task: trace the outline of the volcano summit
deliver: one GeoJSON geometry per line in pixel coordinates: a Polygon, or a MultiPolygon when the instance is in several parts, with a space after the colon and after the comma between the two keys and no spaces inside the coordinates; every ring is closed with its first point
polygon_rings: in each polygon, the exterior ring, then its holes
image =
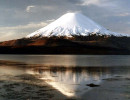
{"type": "Polygon", "coordinates": [[[87,36],[91,34],[109,35],[120,36],[127,36],[127,34],[121,34],[113,32],[110,31],[99,25],[87,17],[79,13],[68,13],[62,16],[58,19],[45,27],[38,30],[28,35],[27,38],[34,37],[45,37],[58,36],[58,37],[62,36],[71,37],[76,35],[81,36],[87,36]]]}

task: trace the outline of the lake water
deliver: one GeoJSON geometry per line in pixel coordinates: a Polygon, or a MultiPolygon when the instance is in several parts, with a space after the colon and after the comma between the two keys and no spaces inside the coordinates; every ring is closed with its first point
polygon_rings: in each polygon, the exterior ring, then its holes
{"type": "Polygon", "coordinates": [[[39,64],[57,66],[66,66],[64,67],[71,66],[130,66],[130,55],[100,55],[102,56],[98,55],[0,55],[0,60],[8,60],[22,62],[30,64],[39,64]]]}
{"type": "Polygon", "coordinates": [[[78,100],[130,100],[130,56],[128,55],[109,55],[101,55],[103,56],[95,55],[41,55],[0,55],[0,100],[71,100],[69,99],[78,100]]]}

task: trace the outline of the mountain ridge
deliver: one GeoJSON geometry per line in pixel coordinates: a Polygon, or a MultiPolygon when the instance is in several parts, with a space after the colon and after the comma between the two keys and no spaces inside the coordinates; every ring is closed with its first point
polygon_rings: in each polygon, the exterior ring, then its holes
{"type": "Polygon", "coordinates": [[[15,40],[3,42],[0,43],[0,54],[76,54],[101,55],[121,55],[130,55],[130,38],[125,37],[121,37],[119,38],[115,37],[107,38],[108,39],[101,37],[97,37],[97,40],[95,36],[91,36],[93,37],[85,37],[88,38],[84,40],[77,38],[76,40],[76,38],[71,40],[69,39],[54,37],[47,38],[47,37],[35,39],[28,39],[26,38],[15,40]],[[95,37],[95,41],[94,39],[95,37]]]}

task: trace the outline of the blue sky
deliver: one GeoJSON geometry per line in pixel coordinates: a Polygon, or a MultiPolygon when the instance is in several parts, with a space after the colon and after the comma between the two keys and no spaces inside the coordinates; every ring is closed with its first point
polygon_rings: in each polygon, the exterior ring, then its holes
{"type": "Polygon", "coordinates": [[[23,37],[31,33],[36,30],[45,26],[50,23],[64,14],[68,12],[80,12],[87,16],[99,24],[110,30],[121,33],[126,33],[130,34],[130,0],[0,0],[0,41],[14,39],[23,37]]]}

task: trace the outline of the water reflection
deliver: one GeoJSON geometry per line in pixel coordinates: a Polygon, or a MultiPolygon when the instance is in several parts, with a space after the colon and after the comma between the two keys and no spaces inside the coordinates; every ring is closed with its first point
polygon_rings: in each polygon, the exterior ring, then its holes
{"type": "Polygon", "coordinates": [[[0,80],[9,80],[11,76],[12,77],[19,76],[19,75],[26,74],[25,71],[25,70],[26,69],[15,66],[0,66],[0,80]]]}
{"type": "Polygon", "coordinates": [[[39,69],[34,69],[27,71],[29,73],[35,75],[39,75],[39,79],[40,79],[46,82],[50,85],[58,90],[63,94],[70,97],[83,97],[81,96],[89,90],[93,88],[90,87],[86,85],[92,83],[98,85],[102,84],[102,79],[110,78],[115,76],[119,74],[119,75],[124,76],[128,75],[129,71],[124,70],[121,72],[117,69],[119,68],[112,68],[96,67],[90,68],[92,67],[84,68],[61,68],[57,67],[59,68],[52,68],[49,70],[44,70],[37,68],[39,69]]]}
{"type": "MultiPolygon", "coordinates": [[[[119,77],[125,77],[130,78],[130,68],[128,67],[86,67],[64,67],[58,66],[52,67],[48,66],[48,69],[45,69],[45,66],[38,66],[26,64],[21,64],[23,65],[16,63],[15,65],[15,63],[12,65],[6,65],[0,64],[0,80],[11,80],[16,81],[17,79],[18,78],[22,78],[17,80],[22,80],[23,83],[25,81],[23,77],[19,77],[17,76],[21,76],[26,74],[25,78],[28,75],[32,75],[34,77],[29,77],[31,78],[36,77],[34,78],[42,80],[37,82],[45,83],[43,82],[45,82],[52,87],[57,90],[64,95],[68,97],[74,97],[78,98],[82,97],[86,92],[96,87],[90,87],[86,85],[91,83],[97,85],[102,85],[104,81],[104,79],[106,79],[118,76],[119,77]],[[14,77],[12,78],[9,77],[14,77]],[[30,66],[32,67],[29,67],[30,66]]],[[[38,81],[36,80],[35,80],[29,79],[33,81],[38,81]]]]}

